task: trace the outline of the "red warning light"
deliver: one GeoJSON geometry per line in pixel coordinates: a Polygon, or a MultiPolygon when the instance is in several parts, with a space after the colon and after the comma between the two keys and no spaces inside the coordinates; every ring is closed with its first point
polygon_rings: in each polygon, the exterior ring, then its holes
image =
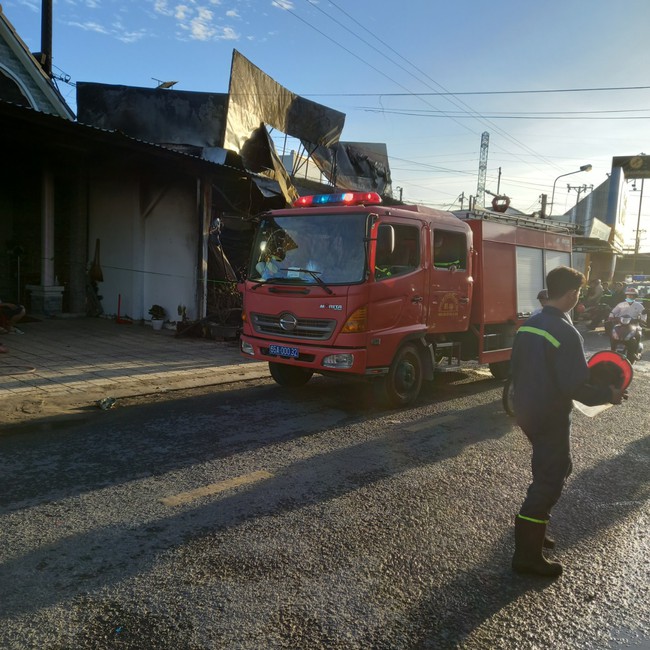
{"type": "Polygon", "coordinates": [[[315,207],[331,205],[374,205],[383,203],[381,197],[377,192],[347,192],[341,193],[315,195],[310,195],[299,197],[293,204],[294,207],[315,207]]]}

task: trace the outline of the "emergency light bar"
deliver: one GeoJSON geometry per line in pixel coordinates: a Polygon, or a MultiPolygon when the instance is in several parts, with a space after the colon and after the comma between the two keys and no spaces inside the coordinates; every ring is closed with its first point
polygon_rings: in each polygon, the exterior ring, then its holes
{"type": "Polygon", "coordinates": [[[331,205],[351,205],[374,204],[380,204],[382,200],[379,194],[375,192],[347,192],[341,193],[302,196],[293,202],[293,207],[313,207],[331,205]]]}

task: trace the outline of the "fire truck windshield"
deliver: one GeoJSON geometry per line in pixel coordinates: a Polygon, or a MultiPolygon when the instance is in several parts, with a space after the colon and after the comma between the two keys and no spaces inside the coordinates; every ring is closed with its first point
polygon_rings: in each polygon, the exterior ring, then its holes
{"type": "Polygon", "coordinates": [[[262,219],[257,230],[248,277],[252,281],[295,284],[349,284],[364,281],[366,266],[365,242],[367,214],[333,214],[268,215],[262,219]]]}

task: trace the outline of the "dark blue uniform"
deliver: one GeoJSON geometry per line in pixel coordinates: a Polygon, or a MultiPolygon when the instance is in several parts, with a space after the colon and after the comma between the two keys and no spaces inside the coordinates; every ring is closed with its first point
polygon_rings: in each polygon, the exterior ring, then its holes
{"type": "Polygon", "coordinates": [[[514,394],[514,404],[517,422],[532,444],[532,481],[520,512],[521,517],[544,521],[549,519],[551,509],[559,499],[566,479],[571,472],[570,435],[572,403],[574,399],[591,406],[608,403],[612,397],[609,387],[589,384],[589,369],[585,358],[582,337],[564,313],[555,307],[546,306],[540,313],[528,319],[518,332],[514,342],[511,365],[514,394]]]}

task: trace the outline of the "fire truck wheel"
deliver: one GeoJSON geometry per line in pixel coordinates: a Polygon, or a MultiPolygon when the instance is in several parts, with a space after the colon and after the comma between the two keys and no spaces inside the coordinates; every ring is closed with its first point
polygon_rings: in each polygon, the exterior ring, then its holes
{"type": "Polygon", "coordinates": [[[514,407],[514,389],[512,381],[509,377],[504,384],[502,395],[502,404],[506,413],[513,418],[515,416],[514,407]]]}
{"type": "Polygon", "coordinates": [[[493,377],[500,380],[504,380],[508,378],[510,367],[510,363],[511,362],[507,361],[491,363],[490,362],[489,367],[490,371],[493,377]]]}
{"type": "Polygon", "coordinates": [[[269,367],[270,373],[275,382],[282,386],[293,388],[303,386],[311,379],[313,372],[301,367],[287,365],[273,362],[269,362],[269,367]]]}
{"type": "Polygon", "coordinates": [[[409,404],[417,398],[421,389],[423,378],[422,361],[418,351],[413,345],[406,345],[399,350],[392,363],[388,373],[384,379],[383,388],[387,402],[394,407],[401,407],[409,404]]]}

